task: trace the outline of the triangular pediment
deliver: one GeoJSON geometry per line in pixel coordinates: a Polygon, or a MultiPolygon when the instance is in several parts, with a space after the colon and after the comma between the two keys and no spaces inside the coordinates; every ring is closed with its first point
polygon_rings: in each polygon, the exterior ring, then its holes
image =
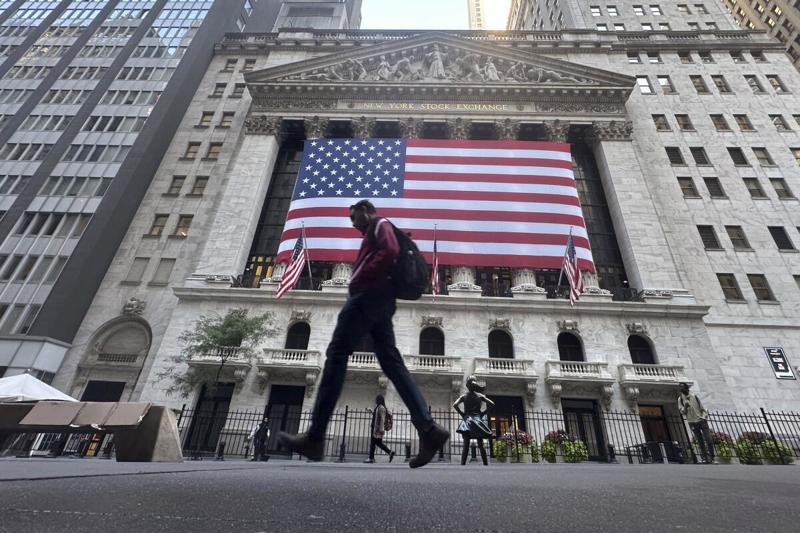
{"type": "Polygon", "coordinates": [[[343,85],[426,85],[537,86],[599,88],[632,88],[635,80],[628,76],[516,49],[498,46],[490,42],[467,39],[443,32],[431,32],[408,38],[326,55],[248,73],[245,78],[252,89],[260,85],[343,85]]]}

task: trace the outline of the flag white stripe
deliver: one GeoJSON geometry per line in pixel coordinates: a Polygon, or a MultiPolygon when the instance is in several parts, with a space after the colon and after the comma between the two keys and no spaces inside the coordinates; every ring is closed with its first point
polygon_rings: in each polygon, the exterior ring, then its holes
{"type": "Polygon", "coordinates": [[[532,184],[505,183],[501,185],[497,183],[477,182],[456,182],[405,180],[405,188],[408,190],[449,191],[472,191],[491,192],[514,193],[537,194],[551,194],[572,197],[578,197],[577,189],[574,187],[552,185],[532,184]]]}
{"type": "MultiPolygon", "coordinates": [[[[375,198],[369,200],[378,208],[412,208],[416,210],[438,210],[487,211],[562,214],[583,218],[582,211],[579,206],[548,203],[469,200],[415,199],[391,198],[375,198]]],[[[355,203],[358,199],[350,197],[351,198],[310,198],[291,201],[290,211],[323,207],[342,207],[346,208],[355,203]]]]}
{"type": "Polygon", "coordinates": [[[407,172],[430,173],[443,173],[474,174],[484,175],[488,174],[497,175],[522,175],[551,176],[567,178],[574,178],[573,171],[569,169],[549,167],[523,166],[499,165],[475,165],[453,164],[446,163],[440,164],[416,163],[406,163],[405,168],[407,172]]]}
{"type": "Polygon", "coordinates": [[[406,151],[407,155],[435,156],[446,157],[482,157],[516,159],[552,159],[564,161],[571,161],[571,156],[570,151],[544,150],[505,149],[471,148],[433,147],[429,147],[407,146],[406,151]]]}
{"type": "MultiPolygon", "coordinates": [[[[397,227],[407,231],[431,229],[436,225],[439,230],[464,231],[496,233],[500,232],[509,233],[567,235],[571,226],[575,236],[588,238],[586,228],[561,224],[539,223],[526,223],[518,222],[510,223],[502,221],[489,221],[434,219],[421,219],[390,217],[391,222],[397,227]]],[[[351,228],[352,224],[348,219],[343,217],[307,217],[287,220],[284,230],[301,229],[303,224],[308,228],[318,227],[323,228],[351,228]]]]}
{"type": "MultiPolygon", "coordinates": [[[[564,245],[531,245],[516,243],[469,243],[458,241],[447,241],[437,239],[437,252],[442,253],[455,253],[479,255],[487,254],[494,255],[500,254],[518,256],[539,256],[562,257],[564,252],[564,245]]],[[[339,238],[321,238],[307,237],[308,248],[315,250],[359,250],[362,239],[358,238],[353,239],[339,238]]],[[[433,252],[433,240],[414,240],[421,251],[426,252],[433,252]]],[[[592,260],[591,252],[587,249],[576,246],[576,254],[580,259],[592,260]]],[[[292,242],[296,239],[290,239],[282,242],[279,248],[279,253],[292,248],[292,242]]]]}

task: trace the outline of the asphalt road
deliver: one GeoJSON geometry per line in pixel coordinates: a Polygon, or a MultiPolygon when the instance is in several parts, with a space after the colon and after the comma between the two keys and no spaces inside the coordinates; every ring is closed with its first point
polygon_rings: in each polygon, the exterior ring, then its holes
{"type": "Polygon", "coordinates": [[[0,532],[205,532],[324,531],[329,532],[404,531],[636,532],[800,532],[800,466],[665,465],[491,465],[487,467],[434,464],[412,471],[404,463],[370,465],[273,461],[259,464],[235,461],[170,464],[128,464],[92,459],[0,459],[0,532]]]}

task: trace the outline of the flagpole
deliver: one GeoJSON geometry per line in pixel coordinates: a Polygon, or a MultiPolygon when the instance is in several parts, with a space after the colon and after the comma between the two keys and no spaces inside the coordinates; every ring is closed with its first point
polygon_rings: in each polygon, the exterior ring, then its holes
{"type": "Polygon", "coordinates": [[[313,291],[313,279],[310,261],[310,251],[307,244],[306,236],[305,232],[304,221],[301,224],[301,230],[303,241],[303,245],[305,250],[306,260],[309,275],[310,283],[310,287],[313,291]]]}
{"type": "MultiPolygon", "coordinates": [[[[572,234],[573,226],[570,226],[570,230],[568,240],[565,246],[564,260],[567,257],[569,244],[572,234]]],[[[564,271],[563,270],[564,266],[564,262],[562,259],[562,264],[560,272],[559,279],[556,287],[560,287],[560,286],[564,271]]]]}
{"type": "MultiPolygon", "coordinates": [[[[437,253],[436,246],[436,239],[437,223],[434,226],[434,239],[433,262],[433,268],[435,269],[437,268],[436,253],[437,253]]],[[[432,287],[433,297],[433,302],[435,303],[438,291],[438,287],[432,287]]],[[[432,274],[432,280],[438,282],[438,273],[434,271],[432,274]]]]}

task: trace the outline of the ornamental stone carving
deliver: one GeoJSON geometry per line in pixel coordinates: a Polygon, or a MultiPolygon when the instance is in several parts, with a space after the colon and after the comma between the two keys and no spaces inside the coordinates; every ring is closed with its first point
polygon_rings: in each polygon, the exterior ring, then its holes
{"type": "Polygon", "coordinates": [[[614,103],[566,102],[534,102],[534,109],[539,112],[548,113],[594,114],[610,114],[625,115],[625,109],[623,105],[614,103]]]}
{"type": "Polygon", "coordinates": [[[329,123],[329,118],[322,118],[318,116],[313,117],[304,120],[304,126],[306,138],[310,139],[323,138],[327,131],[329,123]]]}
{"type": "Polygon", "coordinates": [[[557,142],[566,142],[567,138],[569,134],[570,124],[566,122],[557,119],[552,121],[545,121],[543,124],[544,129],[549,140],[557,142]]]}
{"type": "Polygon", "coordinates": [[[578,323],[574,320],[562,320],[557,322],[560,331],[565,331],[579,333],[578,323]]]}
{"type": "Polygon", "coordinates": [[[369,118],[363,116],[351,122],[353,131],[355,137],[360,138],[368,138],[372,137],[372,133],[374,129],[376,121],[375,119],[369,118]]]}
{"type": "Polygon", "coordinates": [[[606,411],[610,410],[613,396],[613,385],[609,384],[605,384],[607,385],[603,385],[602,392],[602,403],[606,411]]]}
{"type": "Polygon", "coordinates": [[[306,310],[293,310],[291,314],[291,321],[296,322],[300,321],[305,322],[309,322],[311,317],[311,312],[306,310]]]}
{"type": "Polygon", "coordinates": [[[409,117],[399,122],[399,126],[402,137],[407,138],[417,138],[421,137],[424,124],[422,120],[411,117],[409,117]]]}
{"type": "Polygon", "coordinates": [[[439,328],[443,327],[443,318],[440,316],[430,316],[424,315],[421,319],[421,326],[424,327],[439,327],[439,328]]]}
{"type": "Polygon", "coordinates": [[[306,373],[305,376],[306,391],[305,392],[306,398],[312,398],[316,384],[317,379],[319,372],[316,370],[311,370],[306,373]]]}
{"type": "Polygon", "coordinates": [[[510,331],[510,319],[506,318],[497,318],[490,321],[489,328],[490,330],[499,329],[507,331],[510,331]]]}
{"type": "Polygon", "coordinates": [[[513,140],[517,139],[521,128],[521,122],[507,118],[504,120],[495,121],[495,128],[498,138],[502,140],[513,140]]]}
{"type": "Polygon", "coordinates": [[[327,280],[322,283],[323,287],[348,287],[352,273],[352,263],[336,263],[334,265],[331,279],[327,280]]]}
{"type": "Polygon", "coordinates": [[[648,331],[646,325],[640,322],[632,322],[625,324],[627,330],[629,334],[648,335],[648,331]]]}
{"type": "Polygon", "coordinates": [[[471,121],[460,118],[451,119],[446,121],[449,132],[451,138],[464,140],[469,138],[471,126],[471,121]]]}
{"type": "Polygon", "coordinates": [[[633,130],[633,126],[631,121],[613,121],[597,121],[592,123],[592,136],[595,141],[630,141],[633,130]]]}
{"type": "Polygon", "coordinates": [[[333,100],[312,99],[304,98],[280,98],[270,97],[268,98],[258,97],[254,99],[254,105],[255,109],[270,110],[274,110],[278,109],[283,110],[333,109],[337,107],[337,101],[333,100]]]}
{"type": "Polygon", "coordinates": [[[525,393],[528,397],[531,402],[534,401],[537,389],[537,385],[536,381],[527,381],[525,384],[525,393]]]}
{"type": "Polygon", "coordinates": [[[282,126],[283,122],[281,117],[267,116],[259,115],[261,116],[250,116],[245,121],[245,130],[246,134],[274,135],[281,140],[284,135],[282,126]]]}
{"type": "Polygon", "coordinates": [[[141,315],[144,311],[146,306],[146,302],[135,297],[131,297],[123,306],[122,310],[122,314],[127,315],[141,315]]]}
{"type": "Polygon", "coordinates": [[[559,406],[563,388],[561,383],[550,383],[550,390],[553,403],[557,406],[559,406]]]}
{"type": "Polygon", "coordinates": [[[513,272],[513,285],[510,292],[515,296],[527,294],[534,295],[546,295],[546,290],[536,284],[536,275],[534,270],[522,268],[524,269],[515,269],[513,272]]]}

